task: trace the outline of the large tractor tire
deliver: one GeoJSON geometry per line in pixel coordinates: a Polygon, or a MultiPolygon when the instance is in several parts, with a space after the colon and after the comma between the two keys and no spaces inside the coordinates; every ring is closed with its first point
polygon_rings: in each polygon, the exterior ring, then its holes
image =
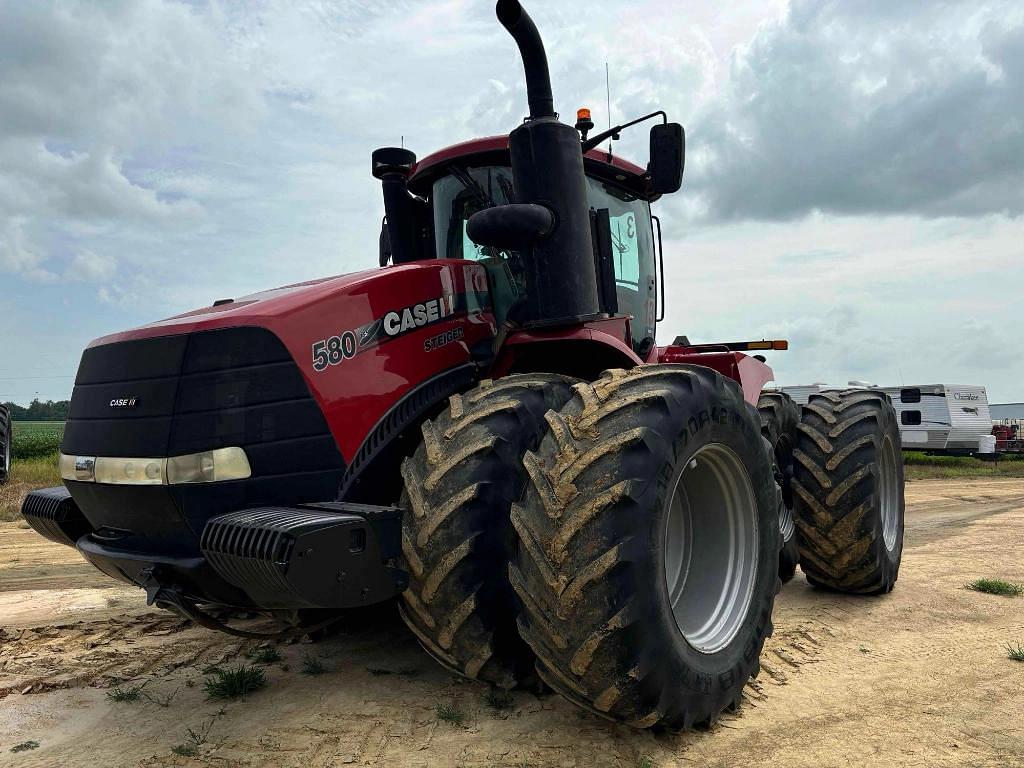
{"type": "Polygon", "coordinates": [[[12,428],[12,424],[9,411],[7,407],[0,403],[0,485],[9,482],[12,457],[12,445],[13,439],[12,428]]]}
{"type": "Polygon", "coordinates": [[[780,543],[776,486],[755,410],[745,402],[738,384],[705,367],[683,365],[657,365],[605,372],[597,382],[576,384],[574,397],[561,411],[548,414],[549,429],[538,450],[523,458],[531,480],[521,504],[513,506],[512,521],[520,539],[517,556],[509,574],[521,602],[519,632],[535,653],[537,674],[555,690],[590,712],[640,728],[655,727],[674,730],[713,722],[724,709],[737,707],[744,684],[757,672],[760,650],[772,630],[771,611],[780,585],[777,574],[780,543]]]}
{"type": "Polygon", "coordinates": [[[848,390],[814,394],[804,407],[795,450],[794,507],[801,567],[812,585],[849,593],[882,594],[891,591],[899,573],[904,531],[904,472],[900,438],[895,411],[887,395],[878,391],[848,390]]]}
{"type": "Polygon", "coordinates": [[[779,523],[783,544],[779,557],[779,575],[782,582],[787,584],[794,576],[799,560],[799,553],[796,538],[793,511],[793,499],[792,480],[794,472],[793,452],[801,416],[800,408],[787,394],[780,392],[761,392],[757,406],[760,418],[762,435],[771,444],[777,471],[777,479],[782,491],[779,513],[779,523]]]}
{"type": "Polygon", "coordinates": [[[423,440],[413,455],[402,463],[404,488],[401,505],[409,511],[403,518],[402,550],[411,581],[400,606],[401,616],[429,654],[452,671],[508,689],[532,673],[532,654],[516,633],[517,602],[508,581],[508,564],[515,547],[515,535],[509,520],[511,504],[521,496],[527,479],[522,463],[523,453],[536,447],[547,428],[544,416],[548,410],[561,408],[570,397],[573,380],[550,374],[515,374],[496,381],[486,380],[464,394],[452,396],[448,410],[422,425],[423,440]]]}

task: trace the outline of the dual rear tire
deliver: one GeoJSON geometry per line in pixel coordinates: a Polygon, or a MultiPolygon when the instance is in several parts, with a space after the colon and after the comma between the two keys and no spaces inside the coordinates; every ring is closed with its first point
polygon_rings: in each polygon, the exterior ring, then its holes
{"type": "Polygon", "coordinates": [[[601,716],[635,726],[675,730],[707,724],[738,704],[745,682],[757,672],[786,558],[791,557],[790,577],[798,556],[811,584],[852,592],[885,592],[895,580],[902,543],[902,466],[892,405],[880,393],[827,393],[813,399],[798,422],[789,398],[770,398],[770,419],[747,404],[737,383],[701,366],[661,365],[607,371],[593,384],[545,374],[513,375],[452,398],[449,410],[423,426],[423,443],[403,465],[403,555],[412,580],[400,606],[403,618],[429,653],[454,672],[508,689],[537,676],[568,699],[601,716]],[[786,548],[779,515],[789,489],[796,532],[786,548]],[[796,542],[800,555],[786,553],[796,542]]]}
{"type": "Polygon", "coordinates": [[[575,384],[556,376],[511,376],[454,398],[448,412],[423,426],[424,443],[403,466],[406,508],[402,547],[412,580],[401,607],[403,617],[428,652],[454,672],[510,688],[536,674],[551,687],[590,711],[640,727],[682,728],[711,721],[738,703],[744,683],[757,671],[759,651],[770,632],[780,546],[776,486],[756,415],[736,383],[698,366],[651,366],[606,372],[598,382],[575,384]]]}

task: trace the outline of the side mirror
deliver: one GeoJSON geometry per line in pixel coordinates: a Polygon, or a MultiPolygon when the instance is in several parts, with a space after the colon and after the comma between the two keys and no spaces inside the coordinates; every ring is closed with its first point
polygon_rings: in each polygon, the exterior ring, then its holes
{"type": "Polygon", "coordinates": [[[684,170],[685,148],[685,133],[682,125],[677,123],[654,124],[650,132],[650,161],[648,167],[651,191],[660,194],[668,194],[676,192],[681,186],[684,170]]]}

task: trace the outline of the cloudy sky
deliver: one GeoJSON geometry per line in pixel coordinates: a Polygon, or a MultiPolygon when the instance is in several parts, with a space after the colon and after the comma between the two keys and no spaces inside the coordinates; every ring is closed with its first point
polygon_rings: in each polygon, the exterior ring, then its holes
{"type": "MultiPolygon", "coordinates": [[[[557,109],[567,116],[584,104],[605,124],[604,66],[610,67],[613,121],[663,108],[688,128],[687,174],[682,192],[656,204],[665,226],[669,305],[660,341],[684,332],[693,340],[786,337],[792,349],[771,359],[781,384],[862,379],[882,383],[984,383],[993,402],[1024,400],[1024,12],[1021,3],[890,0],[691,3],[537,0],[527,5],[548,44],[557,109]]],[[[68,397],[81,349],[91,338],[257,289],[374,266],[382,204],[368,165],[372,148],[402,142],[422,155],[454,141],[511,130],[526,112],[515,46],[495,21],[490,0],[192,3],[145,0],[84,3],[0,2],[0,400],[68,397]]],[[[640,130],[617,144],[617,151],[644,164],[646,135],[640,130]]]]}

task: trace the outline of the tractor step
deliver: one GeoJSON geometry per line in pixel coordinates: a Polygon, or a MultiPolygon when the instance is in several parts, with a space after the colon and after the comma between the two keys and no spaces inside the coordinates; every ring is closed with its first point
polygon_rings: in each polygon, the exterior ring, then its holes
{"type": "Polygon", "coordinates": [[[405,589],[409,576],[397,566],[401,537],[401,509],[340,502],[333,502],[292,507],[273,506],[227,513],[210,519],[202,533],[200,548],[205,559],[221,578],[245,592],[256,605],[267,608],[350,608],[375,603],[393,597],[405,589]]]}
{"type": "Polygon", "coordinates": [[[22,505],[21,514],[34,530],[49,540],[64,545],[74,547],[79,538],[92,530],[89,524],[64,485],[32,491],[27,495],[22,505]]]}

